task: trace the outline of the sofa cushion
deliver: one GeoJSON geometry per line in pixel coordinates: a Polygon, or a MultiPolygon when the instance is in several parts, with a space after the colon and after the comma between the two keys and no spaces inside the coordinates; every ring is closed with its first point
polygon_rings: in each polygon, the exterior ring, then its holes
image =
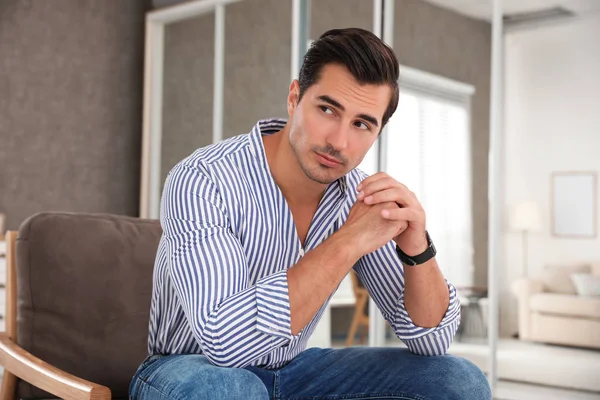
{"type": "Polygon", "coordinates": [[[570,277],[575,287],[576,287],[577,295],[587,297],[591,296],[595,296],[600,298],[600,276],[596,276],[591,274],[575,273],[570,275],[570,277]]]}
{"type": "MultiPolygon", "coordinates": [[[[25,349],[46,362],[77,376],[110,387],[113,397],[127,397],[129,383],[136,370],[146,356],[153,267],[161,231],[159,222],[128,217],[107,215],[58,213],[41,213],[31,217],[22,224],[16,242],[18,297],[18,343],[25,349]]],[[[18,398],[42,398],[53,397],[20,380],[18,388],[18,398]]]]}
{"type": "Polygon", "coordinates": [[[576,294],[576,290],[570,278],[571,273],[591,273],[591,266],[588,264],[572,264],[570,265],[554,265],[546,267],[542,274],[541,279],[543,283],[545,292],[567,294],[576,294]]]}
{"type": "Polygon", "coordinates": [[[583,317],[600,319],[600,298],[588,297],[583,297],[575,295],[571,295],[548,293],[539,293],[531,296],[529,300],[531,310],[535,312],[562,315],[572,317],[583,317]]]}

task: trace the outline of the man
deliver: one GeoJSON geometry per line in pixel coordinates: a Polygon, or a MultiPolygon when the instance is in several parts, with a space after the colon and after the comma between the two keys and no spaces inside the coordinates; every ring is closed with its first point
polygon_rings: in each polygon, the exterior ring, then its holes
{"type": "Polygon", "coordinates": [[[307,51],[299,78],[290,84],[287,108],[290,120],[260,120],[252,132],[200,149],[174,167],[166,181],[161,206],[162,236],[156,262],[149,337],[149,356],[140,367],[131,384],[131,399],[390,399],[490,399],[489,387],[481,371],[468,361],[445,354],[459,323],[459,305],[454,288],[445,281],[435,260],[435,249],[427,233],[425,213],[415,195],[384,172],[368,177],[356,168],[394,112],[398,102],[398,62],[392,50],[371,33],[357,28],[327,31],[307,51]],[[304,349],[331,295],[353,267],[390,325],[408,348],[304,349]]]}

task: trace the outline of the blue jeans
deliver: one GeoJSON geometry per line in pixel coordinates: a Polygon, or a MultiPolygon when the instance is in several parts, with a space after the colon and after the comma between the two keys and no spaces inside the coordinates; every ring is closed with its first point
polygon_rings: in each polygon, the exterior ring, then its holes
{"type": "Polygon", "coordinates": [[[441,400],[447,399],[474,400],[490,400],[491,396],[489,385],[483,373],[472,363],[464,359],[450,355],[429,357],[416,355],[403,348],[380,348],[354,347],[337,350],[313,348],[304,351],[283,368],[267,369],[255,367],[237,368],[226,368],[213,366],[204,355],[184,355],[152,356],[141,365],[130,385],[130,400],[150,400],[159,399],[180,400],[189,399],[244,400],[308,400],[325,399],[329,400],[376,399],[441,400]]]}

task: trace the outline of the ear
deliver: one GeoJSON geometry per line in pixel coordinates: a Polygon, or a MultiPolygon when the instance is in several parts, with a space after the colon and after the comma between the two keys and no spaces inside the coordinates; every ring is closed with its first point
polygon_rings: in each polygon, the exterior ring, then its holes
{"type": "Polygon", "coordinates": [[[289,117],[293,116],[296,107],[298,103],[300,89],[298,80],[293,80],[289,87],[289,91],[287,101],[287,107],[289,117]]]}

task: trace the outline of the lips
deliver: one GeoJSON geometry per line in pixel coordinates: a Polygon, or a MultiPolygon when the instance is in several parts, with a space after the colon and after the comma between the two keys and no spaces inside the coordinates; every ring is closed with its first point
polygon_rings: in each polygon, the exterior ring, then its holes
{"type": "Polygon", "coordinates": [[[329,167],[334,167],[342,164],[341,163],[341,162],[334,158],[325,155],[320,153],[316,153],[321,163],[329,167]]]}

